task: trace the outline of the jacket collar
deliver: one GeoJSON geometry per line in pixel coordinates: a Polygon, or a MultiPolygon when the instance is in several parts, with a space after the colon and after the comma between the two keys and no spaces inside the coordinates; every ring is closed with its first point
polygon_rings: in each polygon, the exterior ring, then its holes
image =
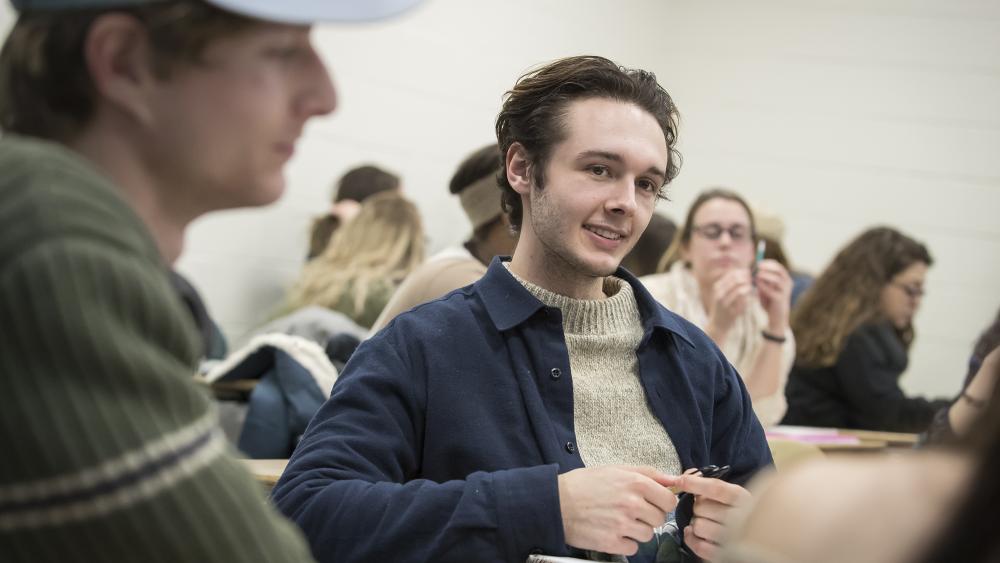
{"type": "MultiPolygon", "coordinates": [[[[545,305],[535,297],[519,282],[512,275],[502,263],[511,261],[509,256],[497,257],[493,259],[483,277],[474,284],[480,294],[487,312],[498,331],[506,331],[525,322],[545,305]]],[[[678,316],[668,311],[655,300],[636,277],[620,266],[614,275],[627,282],[632,287],[646,334],[657,328],[676,335],[693,347],[694,345],[685,326],[678,316]]]]}

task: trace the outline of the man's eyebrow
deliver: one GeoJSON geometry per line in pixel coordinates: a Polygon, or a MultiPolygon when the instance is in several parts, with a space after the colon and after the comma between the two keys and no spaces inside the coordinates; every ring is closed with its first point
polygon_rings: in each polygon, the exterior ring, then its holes
{"type": "Polygon", "coordinates": [[[578,154],[577,160],[582,160],[595,157],[622,163],[624,160],[620,154],[605,151],[593,150],[587,150],[589,151],[584,151],[578,154]]]}
{"type": "MultiPolygon", "coordinates": [[[[584,160],[588,158],[600,158],[619,163],[625,162],[623,158],[620,154],[611,152],[596,150],[589,150],[578,153],[577,160],[584,160]]],[[[665,181],[667,177],[666,171],[653,166],[652,166],[646,170],[647,174],[655,175],[665,181]]]]}

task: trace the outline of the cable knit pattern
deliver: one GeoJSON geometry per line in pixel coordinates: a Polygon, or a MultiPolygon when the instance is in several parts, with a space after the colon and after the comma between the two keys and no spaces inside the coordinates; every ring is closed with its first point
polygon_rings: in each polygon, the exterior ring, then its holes
{"type": "Polygon", "coordinates": [[[640,379],[636,350],[643,336],[641,319],[631,285],[615,277],[607,277],[603,288],[608,299],[594,300],[576,299],[554,293],[513,275],[519,282],[544,304],[561,310],[566,343],[569,353],[574,406],[574,422],[578,448],[582,459],[587,466],[616,465],[647,465],[670,474],[680,474],[681,465],[672,441],[649,407],[640,379]]]}

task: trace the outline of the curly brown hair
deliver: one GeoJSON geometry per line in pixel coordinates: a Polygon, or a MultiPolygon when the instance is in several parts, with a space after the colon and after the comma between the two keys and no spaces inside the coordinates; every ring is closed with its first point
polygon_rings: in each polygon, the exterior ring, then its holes
{"type": "MultiPolygon", "coordinates": [[[[668,151],[668,161],[665,186],[678,174],[682,159],[676,148],[679,115],[671,98],[651,72],[623,67],[605,58],[597,56],[575,56],[557,60],[521,76],[513,88],[505,94],[506,98],[495,124],[501,160],[515,142],[523,146],[528,156],[534,183],[540,189],[545,186],[544,170],[555,146],[564,140],[567,134],[565,119],[569,103],[584,99],[605,98],[634,104],[652,115],[662,129],[668,151]]],[[[523,212],[520,196],[511,186],[503,169],[497,179],[502,191],[502,207],[509,215],[512,230],[520,229],[523,212]]],[[[661,190],[660,196],[665,198],[665,191],[661,190]]]]}
{"type": "MultiPolygon", "coordinates": [[[[882,320],[880,307],[881,291],[899,273],[917,262],[931,266],[933,261],[927,249],[923,244],[890,227],[877,227],[867,230],[841,249],[827,268],[804,294],[792,314],[791,325],[797,343],[796,364],[809,368],[824,367],[834,364],[844,345],[847,337],[861,325],[882,320]]],[[[902,343],[908,347],[913,338],[913,327],[898,331],[902,343]]]]}

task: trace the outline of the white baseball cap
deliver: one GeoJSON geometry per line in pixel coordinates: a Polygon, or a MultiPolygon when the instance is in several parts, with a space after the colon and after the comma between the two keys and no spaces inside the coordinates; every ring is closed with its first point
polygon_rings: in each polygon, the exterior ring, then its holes
{"type": "MultiPolygon", "coordinates": [[[[207,3],[234,13],[269,21],[293,24],[307,24],[326,21],[366,21],[386,18],[400,13],[417,4],[420,0],[203,0],[207,3]]],[[[128,7],[169,1],[171,0],[10,0],[17,11],[38,11],[71,9],[128,7]]]]}

